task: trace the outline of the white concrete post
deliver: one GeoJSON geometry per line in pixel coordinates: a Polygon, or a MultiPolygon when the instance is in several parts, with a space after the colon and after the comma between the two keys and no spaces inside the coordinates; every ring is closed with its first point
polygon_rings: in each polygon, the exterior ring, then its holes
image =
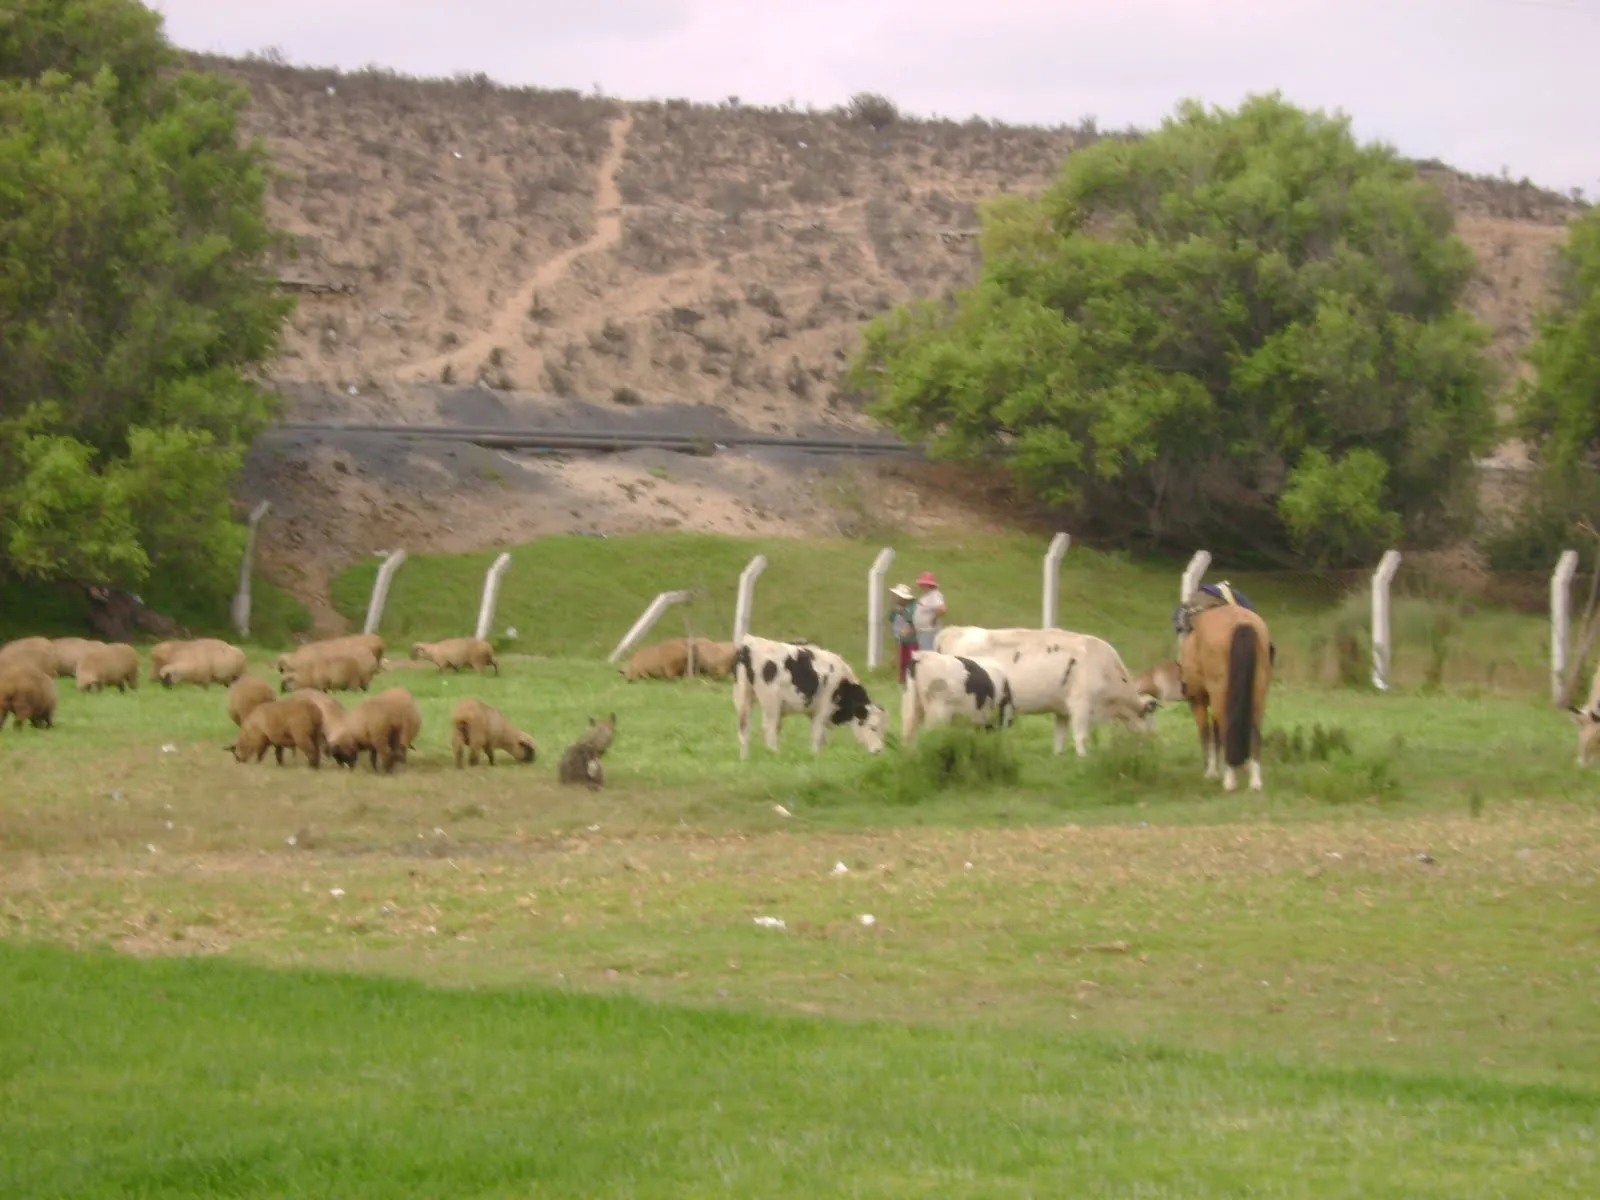
{"type": "Polygon", "coordinates": [[[733,635],[734,645],[738,645],[748,633],[749,629],[754,586],[757,579],[767,566],[765,555],[757,554],[747,565],[739,577],[733,635]]]}
{"type": "Polygon", "coordinates": [[[1053,536],[1043,562],[1042,629],[1056,628],[1058,615],[1059,581],[1059,565],[1070,544],[1070,534],[1059,532],[1053,536]]]}
{"type": "Polygon", "coordinates": [[[487,571],[474,636],[479,639],[487,639],[495,614],[501,582],[510,562],[509,552],[502,552],[487,571]]]}
{"type": "Polygon", "coordinates": [[[1380,690],[1387,690],[1389,670],[1391,662],[1390,615],[1390,588],[1401,559],[1400,551],[1391,549],[1385,552],[1372,578],[1372,651],[1373,685],[1380,690]]]}
{"type": "Polygon", "coordinates": [[[391,583],[395,573],[406,558],[406,551],[402,549],[387,553],[384,563],[380,567],[376,577],[362,632],[369,634],[376,633],[381,622],[391,583]]]}
{"type": "Polygon", "coordinates": [[[1551,677],[1553,702],[1559,703],[1562,695],[1570,645],[1570,586],[1578,565],[1578,553],[1568,548],[1562,552],[1551,578],[1550,593],[1551,633],[1551,677]]]}
{"type": "Polygon", "coordinates": [[[870,672],[879,666],[882,655],[884,578],[895,557],[895,550],[885,546],[877,555],[868,573],[867,582],[868,595],[867,668],[870,672]]]}
{"type": "Polygon", "coordinates": [[[252,511],[248,519],[247,539],[241,562],[238,588],[231,605],[232,622],[241,639],[249,638],[252,599],[251,594],[251,583],[253,571],[253,557],[259,523],[270,509],[270,502],[263,500],[252,511]]]}
{"type": "Polygon", "coordinates": [[[614,662],[633,647],[654,625],[670,605],[691,601],[694,593],[689,590],[676,590],[658,594],[608,657],[607,662],[614,662]]]}
{"type": "Polygon", "coordinates": [[[1198,586],[1212,560],[1211,552],[1201,549],[1193,555],[1181,578],[1180,591],[1180,604],[1188,603],[1198,586]]]}

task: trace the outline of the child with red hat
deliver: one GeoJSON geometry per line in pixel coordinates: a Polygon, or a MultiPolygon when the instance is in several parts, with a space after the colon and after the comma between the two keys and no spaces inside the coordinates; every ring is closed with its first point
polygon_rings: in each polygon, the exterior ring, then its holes
{"type": "Polygon", "coordinates": [[[923,593],[916,602],[914,620],[918,649],[932,650],[946,607],[944,598],[933,572],[924,572],[916,581],[923,593]]]}

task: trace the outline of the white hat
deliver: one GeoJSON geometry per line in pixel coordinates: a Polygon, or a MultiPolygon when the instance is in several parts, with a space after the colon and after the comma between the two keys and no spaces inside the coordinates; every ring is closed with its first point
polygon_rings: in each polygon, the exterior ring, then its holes
{"type": "Polygon", "coordinates": [[[899,583],[890,589],[890,594],[902,600],[909,600],[914,598],[914,594],[911,588],[903,583],[899,583]]]}

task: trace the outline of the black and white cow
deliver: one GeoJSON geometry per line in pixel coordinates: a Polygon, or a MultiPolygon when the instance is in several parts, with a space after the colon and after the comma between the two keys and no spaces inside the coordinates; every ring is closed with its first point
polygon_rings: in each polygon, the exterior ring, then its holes
{"type": "Polygon", "coordinates": [[[760,705],[767,748],[777,753],[780,722],[786,714],[805,713],[812,717],[812,752],[820,752],[829,726],[846,725],[869,754],[883,751],[887,717],[883,708],[871,702],[867,692],[847,662],[837,654],[814,645],[783,642],[747,635],[736,650],[734,665],[734,700],[738,721],[741,760],[749,758],[751,706],[760,705]]]}
{"type": "Polygon", "coordinates": [[[1009,727],[1015,719],[1015,707],[1010,682],[1004,666],[995,658],[958,656],[919,650],[911,655],[902,700],[902,739],[907,749],[914,747],[918,726],[932,728],[955,719],[990,729],[1009,727]]]}
{"type": "Polygon", "coordinates": [[[1078,756],[1086,756],[1088,732],[1097,724],[1116,721],[1141,732],[1152,732],[1159,700],[1135,686],[1118,652],[1106,641],[1093,635],[1051,629],[988,629],[963,625],[942,630],[935,645],[943,652],[998,659],[1008,676],[1017,715],[1048,713],[1055,715],[1054,752],[1061,755],[1070,729],[1078,756]]]}

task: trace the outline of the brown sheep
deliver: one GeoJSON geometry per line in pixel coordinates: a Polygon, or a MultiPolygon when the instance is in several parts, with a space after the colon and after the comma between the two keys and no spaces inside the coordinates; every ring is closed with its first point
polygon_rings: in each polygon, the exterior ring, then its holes
{"type": "Polygon", "coordinates": [[[42,637],[30,637],[12,641],[0,647],[0,665],[29,665],[49,675],[54,675],[56,658],[53,644],[50,639],[42,637]]]}
{"type": "Polygon", "coordinates": [[[603,755],[610,747],[614,740],[616,720],[614,711],[602,722],[590,717],[590,726],[576,743],[591,748],[597,755],[603,755]]]}
{"type": "Polygon", "coordinates": [[[447,667],[458,672],[467,666],[481,673],[492,667],[498,676],[499,669],[492,645],[486,640],[473,637],[452,638],[436,643],[417,642],[413,645],[410,658],[430,661],[437,665],[441,673],[447,667]]]}
{"type": "Polygon", "coordinates": [[[325,734],[321,709],[302,695],[270,700],[253,709],[241,724],[235,744],[224,748],[233,753],[238,762],[261,761],[268,747],[273,748],[277,763],[282,766],[284,749],[294,749],[304,756],[308,765],[315,769],[320,767],[322,744],[325,734]]]}
{"type": "Polygon", "coordinates": [[[291,664],[288,672],[283,675],[281,691],[301,690],[336,691],[369,690],[370,683],[377,671],[377,663],[363,654],[359,656],[346,652],[330,652],[320,655],[304,657],[291,664]]]}
{"type": "Polygon", "coordinates": [[[674,638],[641,649],[635,652],[623,669],[624,678],[629,682],[645,678],[678,679],[686,674],[688,663],[688,644],[685,638],[674,638]]]}
{"type": "Polygon", "coordinates": [[[0,662],[0,728],[4,727],[7,716],[14,716],[14,725],[20,726],[25,722],[37,728],[51,728],[58,698],[54,676],[19,658],[14,661],[0,662]]]}
{"type": "Polygon", "coordinates": [[[698,637],[693,639],[695,675],[713,679],[724,679],[731,676],[737,647],[733,642],[721,642],[698,637]]]}
{"type": "Polygon", "coordinates": [[[98,691],[110,686],[116,686],[120,691],[137,690],[139,673],[139,656],[134,647],[125,643],[104,643],[87,647],[80,655],[75,676],[78,691],[98,691]]]}
{"type": "Polygon", "coordinates": [[[278,698],[270,682],[258,676],[248,675],[237,680],[230,686],[227,696],[228,717],[236,726],[240,727],[253,709],[278,698]]]}
{"type": "Polygon", "coordinates": [[[362,750],[369,752],[372,768],[389,774],[395,761],[406,762],[406,752],[420,731],[421,712],[409,691],[397,687],[388,689],[363,701],[348,713],[329,736],[330,753],[341,766],[355,767],[362,750]]]}
{"type": "Polygon", "coordinates": [[[581,742],[569,747],[563,755],[559,769],[559,779],[564,784],[587,784],[591,790],[600,790],[604,785],[604,773],[599,753],[581,742]]]}
{"type": "Polygon", "coordinates": [[[1134,682],[1135,692],[1153,696],[1163,702],[1182,699],[1184,694],[1181,679],[1181,672],[1178,662],[1171,660],[1166,660],[1149,669],[1134,682]]]}
{"type": "Polygon", "coordinates": [[[75,677],[78,663],[84,650],[92,646],[103,645],[100,641],[76,637],[54,638],[52,645],[55,661],[54,674],[58,677],[75,677]]]}
{"type": "Polygon", "coordinates": [[[486,756],[489,765],[494,765],[494,752],[501,749],[523,763],[535,762],[537,752],[534,737],[511,724],[498,709],[474,697],[460,699],[451,717],[453,755],[456,767],[462,767],[464,756],[472,766],[478,765],[480,752],[486,756]]]}
{"type": "Polygon", "coordinates": [[[149,677],[152,682],[159,682],[161,669],[185,643],[179,639],[160,642],[151,647],[148,653],[148,659],[150,671],[149,677]]]}
{"type": "Polygon", "coordinates": [[[357,634],[311,642],[279,657],[276,667],[280,674],[292,673],[295,666],[304,659],[311,659],[328,655],[348,655],[359,658],[370,657],[374,665],[374,674],[382,670],[385,645],[381,637],[375,634],[357,634]]]}
{"type": "Polygon", "coordinates": [[[244,676],[248,666],[245,651],[219,639],[200,639],[181,644],[157,673],[159,680],[168,689],[176,683],[189,683],[208,688],[212,683],[231,684],[244,676]]]}

